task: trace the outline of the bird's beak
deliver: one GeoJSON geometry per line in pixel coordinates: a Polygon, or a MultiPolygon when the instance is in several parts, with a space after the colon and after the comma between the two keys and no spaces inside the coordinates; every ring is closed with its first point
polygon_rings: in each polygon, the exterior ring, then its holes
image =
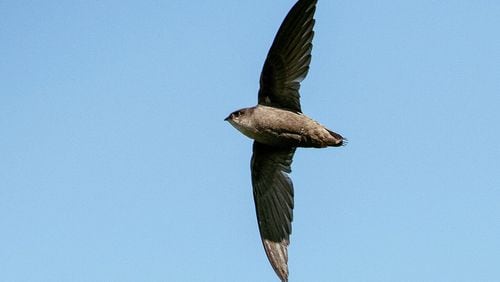
{"type": "Polygon", "coordinates": [[[230,115],[224,119],[224,121],[228,121],[231,117],[231,115],[230,115]]]}

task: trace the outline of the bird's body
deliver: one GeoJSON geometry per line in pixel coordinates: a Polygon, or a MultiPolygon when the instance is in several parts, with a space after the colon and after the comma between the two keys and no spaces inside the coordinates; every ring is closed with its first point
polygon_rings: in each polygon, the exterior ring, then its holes
{"type": "Polygon", "coordinates": [[[274,270],[282,281],[288,281],[288,249],[294,203],[293,198],[294,193],[292,180],[288,177],[296,147],[312,147],[321,148],[331,146],[341,146],[344,142],[344,137],[328,129],[302,113],[299,93],[300,83],[307,75],[311,59],[312,41],[314,34],[313,27],[315,22],[313,18],[316,7],[317,0],[299,0],[288,13],[279,29],[267,56],[261,75],[257,106],[243,109],[231,113],[225,120],[245,135],[254,140],[251,167],[252,185],[259,231],[266,254],[274,270]]]}
{"type": "Polygon", "coordinates": [[[341,136],[329,130],[319,123],[303,114],[277,108],[261,105],[257,106],[240,110],[234,113],[232,118],[228,119],[230,123],[241,132],[248,137],[256,141],[270,146],[293,147],[310,147],[321,148],[329,146],[340,146],[344,142],[341,136]]]}

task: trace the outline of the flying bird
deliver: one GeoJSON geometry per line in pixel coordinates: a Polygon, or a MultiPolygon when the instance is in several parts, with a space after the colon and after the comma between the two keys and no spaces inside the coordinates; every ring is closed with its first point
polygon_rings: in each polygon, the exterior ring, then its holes
{"type": "Polygon", "coordinates": [[[278,31],[266,58],[261,74],[257,105],[232,112],[225,120],[246,136],[254,140],[251,162],[251,174],[255,207],[260,234],[266,254],[274,270],[282,281],[288,281],[288,254],[287,249],[291,232],[291,224],[293,216],[294,196],[293,184],[288,175],[291,171],[292,158],[297,147],[305,147],[322,148],[330,146],[337,147],[343,145],[345,141],[343,137],[303,114],[301,110],[299,90],[301,81],[307,76],[311,59],[312,42],[314,34],[313,28],[315,23],[314,16],[317,0],[299,0],[288,13],[278,31]]]}

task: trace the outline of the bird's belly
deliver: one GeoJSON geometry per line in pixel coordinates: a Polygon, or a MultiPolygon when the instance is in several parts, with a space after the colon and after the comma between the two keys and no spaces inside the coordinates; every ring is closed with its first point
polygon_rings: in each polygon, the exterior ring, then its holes
{"type": "Polygon", "coordinates": [[[287,132],[282,132],[273,127],[260,126],[254,127],[248,127],[234,124],[235,128],[237,129],[246,136],[258,142],[269,145],[276,146],[298,146],[300,135],[287,132]]]}
{"type": "Polygon", "coordinates": [[[324,126],[304,115],[285,111],[280,111],[279,114],[271,116],[264,116],[257,120],[256,126],[258,133],[254,139],[265,144],[279,146],[308,147],[315,147],[319,148],[328,146],[331,136],[329,132],[324,126]]]}
{"type": "Polygon", "coordinates": [[[239,128],[240,132],[241,132],[248,137],[253,139],[261,143],[274,146],[305,147],[324,147],[315,143],[316,137],[311,130],[311,125],[309,120],[297,120],[283,119],[277,118],[279,119],[267,120],[262,120],[250,128],[239,128]]]}
{"type": "Polygon", "coordinates": [[[276,132],[273,130],[265,130],[258,135],[254,139],[259,142],[269,145],[278,146],[304,147],[306,140],[306,136],[291,132],[276,132]]]}

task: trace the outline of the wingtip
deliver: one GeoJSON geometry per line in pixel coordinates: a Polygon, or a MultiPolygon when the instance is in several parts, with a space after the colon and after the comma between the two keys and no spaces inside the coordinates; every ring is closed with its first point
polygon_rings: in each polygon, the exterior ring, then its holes
{"type": "Polygon", "coordinates": [[[283,282],[288,282],[288,253],[287,248],[289,243],[287,239],[280,242],[274,242],[266,239],[262,239],[265,250],[267,256],[275,272],[281,280],[283,282]]]}

